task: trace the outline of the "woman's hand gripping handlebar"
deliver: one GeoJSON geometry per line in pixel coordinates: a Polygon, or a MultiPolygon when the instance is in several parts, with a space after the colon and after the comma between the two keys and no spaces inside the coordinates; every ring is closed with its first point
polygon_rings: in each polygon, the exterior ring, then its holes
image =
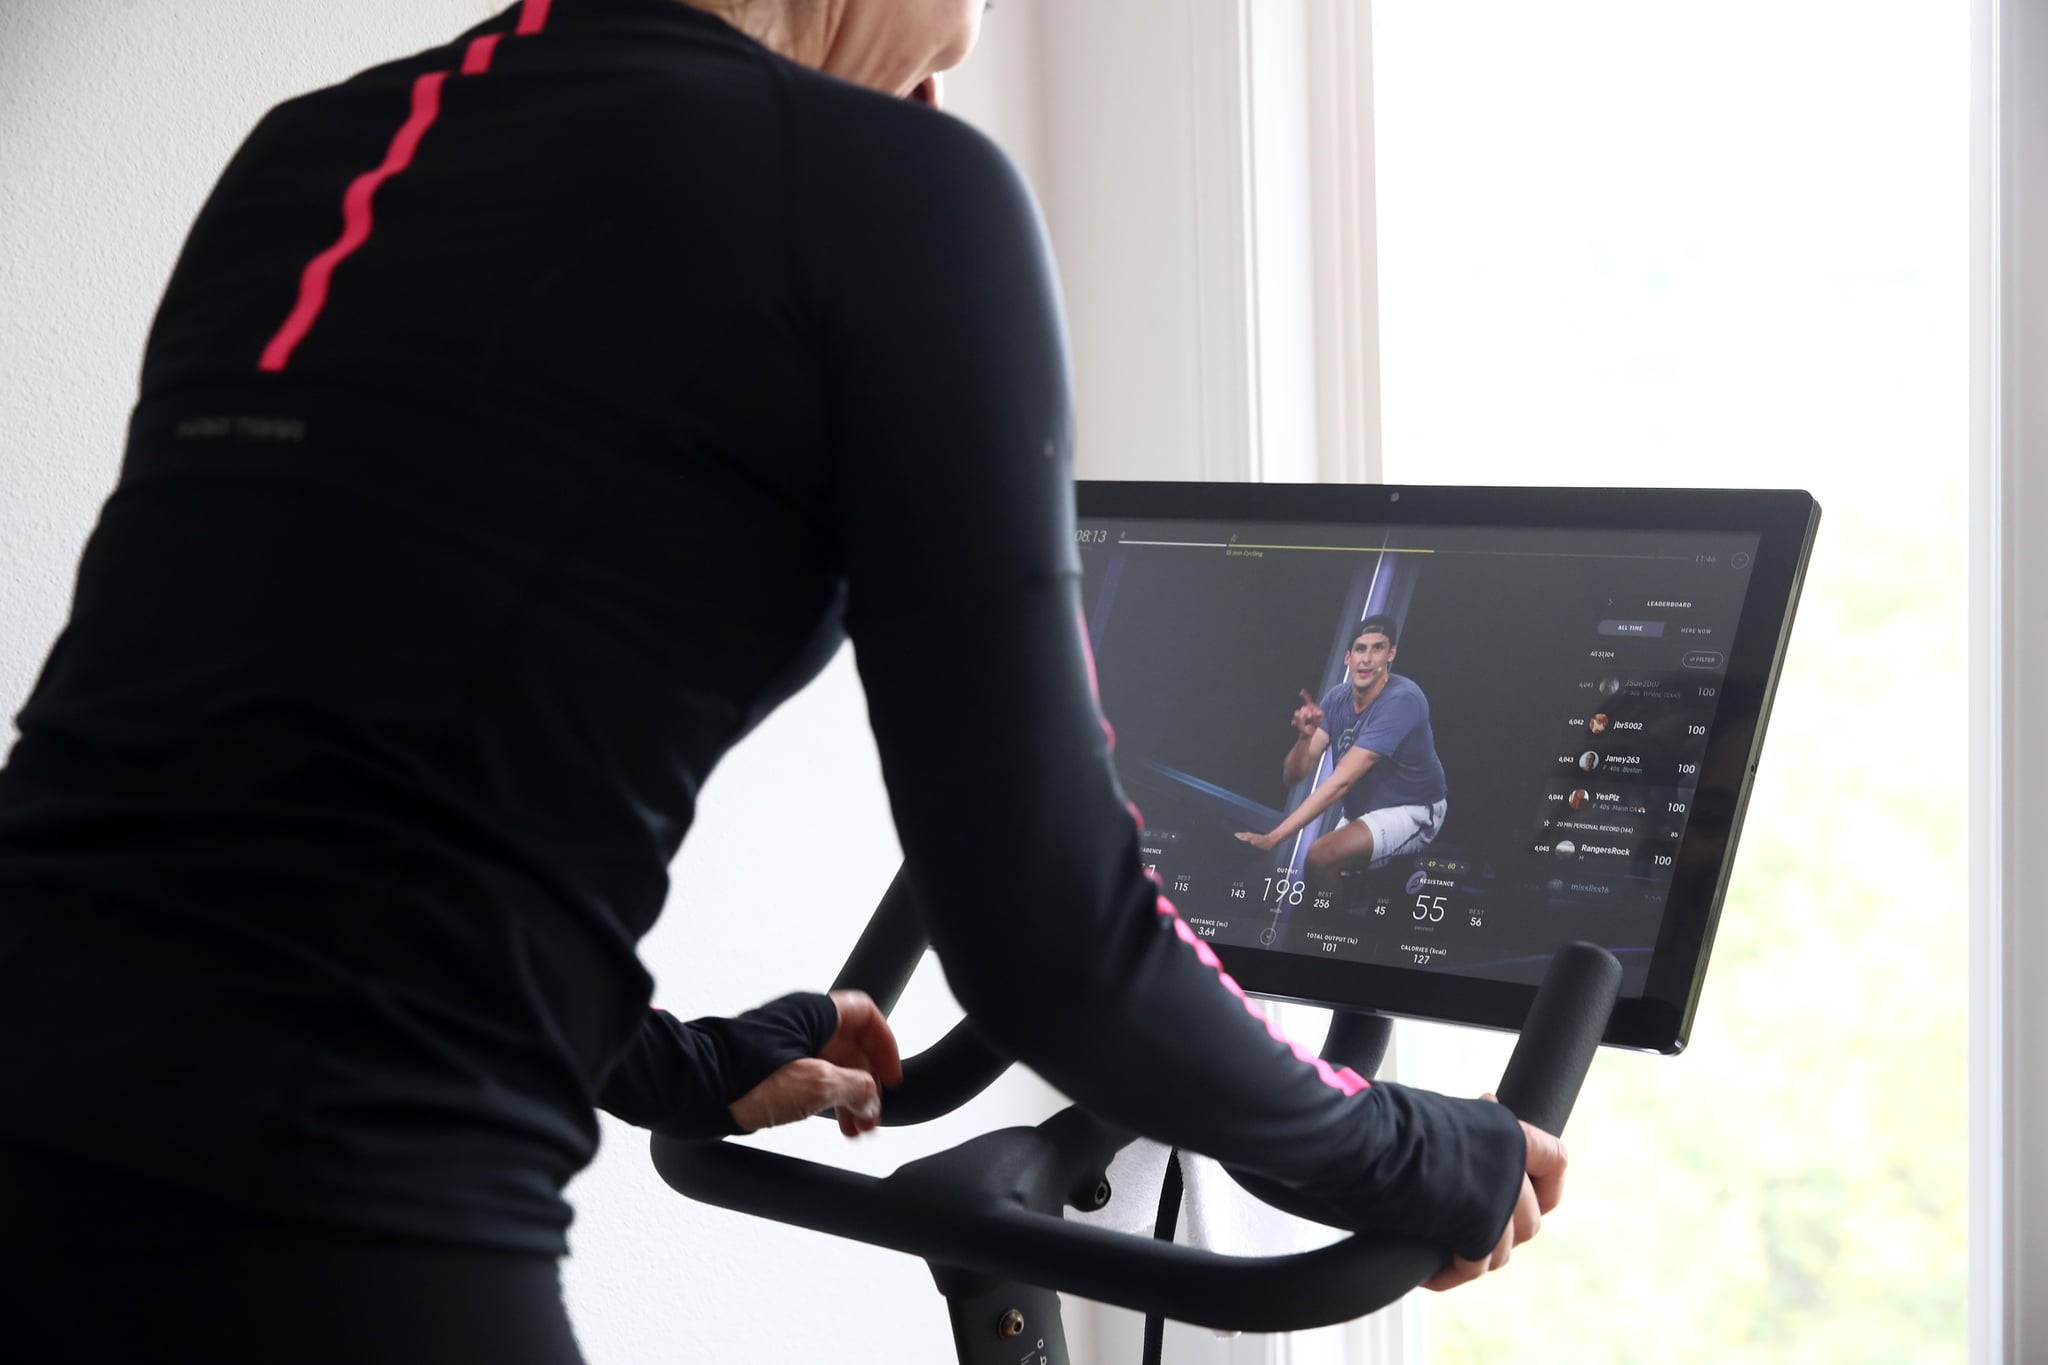
{"type": "Polygon", "coordinates": [[[907,879],[899,870],[829,992],[839,1012],[839,1029],[819,1056],[785,1064],[730,1107],[737,1125],[747,1133],[821,1114],[833,1118],[848,1138],[881,1126],[907,1126],[939,1117],[977,1097],[1011,1065],[983,1043],[963,1020],[933,1047],[903,1060],[887,1021],[928,947],[928,939],[910,895],[907,879]]]}
{"type": "MultiPolygon", "coordinates": [[[[1543,1215],[1550,1213],[1560,1202],[1568,1155],[1560,1138],[1522,1120],[1526,1149],[1526,1169],[1515,1209],[1488,1259],[1468,1260],[1454,1255],[1443,1269],[1422,1284],[1425,1289],[1440,1292],[1465,1284],[1507,1264],[1515,1247],[1533,1238],[1539,1232],[1543,1215]]],[[[1498,1098],[1490,1093],[1482,1098],[1495,1102],[1498,1098]]]]}
{"type": "MultiPolygon", "coordinates": [[[[985,1091],[1012,1063],[988,1046],[964,1020],[931,1047],[901,1062],[900,1083],[884,1087],[879,1121],[882,1126],[906,1126],[929,1121],[961,1107],[985,1091]]],[[[929,946],[929,938],[913,900],[906,873],[899,869],[833,985],[833,990],[863,990],[885,1015],[892,1012],[929,946]]]]}
{"type": "Polygon", "coordinates": [[[836,989],[829,993],[838,1013],[837,1029],[818,1055],[785,1063],[729,1107],[735,1122],[744,1134],[797,1121],[823,1113],[832,1113],[844,1135],[851,1138],[879,1126],[882,1088],[900,1086],[904,1073],[895,1038],[882,1010],[864,991],[836,989]]]}

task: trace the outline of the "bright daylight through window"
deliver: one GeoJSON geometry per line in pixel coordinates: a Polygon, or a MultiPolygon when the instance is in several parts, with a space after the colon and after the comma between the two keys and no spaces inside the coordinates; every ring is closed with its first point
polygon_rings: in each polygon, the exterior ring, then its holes
{"type": "MultiPolygon", "coordinates": [[[[1806,487],[1826,510],[1690,1050],[1679,1058],[1602,1055],[1570,1127],[1574,1177],[1564,1208],[1508,1273],[1423,1304],[1431,1361],[1961,1361],[1966,1354],[1967,840],[1966,606],[1968,10],[1934,3],[1527,4],[1378,0],[1374,7],[1385,478],[1390,482],[1806,487]]],[[[1420,1029],[1418,1080],[1444,1090],[1480,1090],[1497,1074],[1509,1040],[1420,1029]]]]}

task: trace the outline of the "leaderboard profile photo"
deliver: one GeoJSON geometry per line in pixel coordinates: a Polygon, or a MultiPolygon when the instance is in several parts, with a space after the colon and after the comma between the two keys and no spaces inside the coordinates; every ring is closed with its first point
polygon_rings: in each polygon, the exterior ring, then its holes
{"type": "Polygon", "coordinates": [[[1593,750],[1587,750],[1580,755],[1576,761],[1578,768],[1582,771],[1590,774],[1599,768],[1602,760],[1600,754],[1593,750]]]}

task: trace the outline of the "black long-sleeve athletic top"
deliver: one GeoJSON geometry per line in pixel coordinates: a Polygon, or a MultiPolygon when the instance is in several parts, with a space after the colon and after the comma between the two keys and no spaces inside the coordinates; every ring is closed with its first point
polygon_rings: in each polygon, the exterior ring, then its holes
{"type": "Polygon", "coordinates": [[[1370,1227],[1420,1234],[1471,1256],[1491,1248],[1520,1188],[1523,1136],[1504,1110],[1335,1073],[1284,1041],[1243,1001],[1145,878],[1094,698],[1077,610],[1066,362],[1055,279],[1034,204],[1005,156],[962,122],[801,69],[676,0],[529,0],[454,42],[279,106],[249,136],[195,222],[150,338],[123,471],[82,559],[72,615],[23,713],[0,793],[0,1142],[58,1148],[282,1214],[540,1253],[563,1249],[563,1184],[594,1152],[596,1102],[644,1125],[723,1132],[727,1101],[831,1032],[830,1001],[797,996],[739,1023],[686,1025],[655,1011],[634,946],[661,909],[699,787],[724,752],[852,638],[912,883],[955,996],[991,1043],[1118,1124],[1324,1194],[1370,1227]],[[962,733],[948,701],[965,691],[1004,724],[962,733]]]}

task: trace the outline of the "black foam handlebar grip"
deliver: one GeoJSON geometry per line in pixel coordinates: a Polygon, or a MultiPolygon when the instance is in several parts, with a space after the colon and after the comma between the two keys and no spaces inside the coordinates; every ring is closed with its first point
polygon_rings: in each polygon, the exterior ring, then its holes
{"type": "Polygon", "coordinates": [[[900,867],[834,982],[832,990],[858,989],[870,995],[885,1015],[892,1012],[930,944],[921,918],[915,907],[905,869],[900,867]]]}
{"type": "Polygon", "coordinates": [[[1561,1135],[1609,1021],[1620,988],[1622,971],[1618,960],[1606,949],[1581,941],[1564,947],[1552,960],[1500,1082],[1496,1098],[1517,1117],[1553,1135],[1561,1135]]]}

